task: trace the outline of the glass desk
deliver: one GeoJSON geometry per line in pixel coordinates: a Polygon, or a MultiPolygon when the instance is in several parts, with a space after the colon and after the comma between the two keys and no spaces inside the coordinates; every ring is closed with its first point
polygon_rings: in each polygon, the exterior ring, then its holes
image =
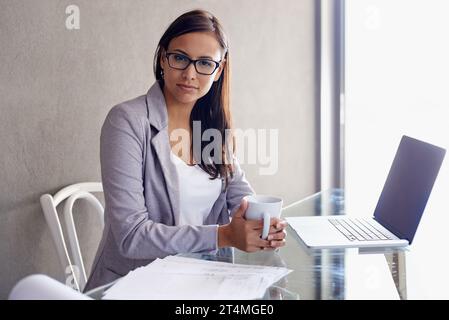
{"type": "MultiPolygon", "coordinates": [[[[293,271],[268,289],[263,299],[283,300],[302,299],[306,300],[317,299],[415,299],[442,298],[447,299],[449,295],[445,291],[446,271],[438,275],[442,282],[433,280],[429,287],[428,275],[430,268],[434,266],[432,259],[446,254],[438,250],[433,253],[428,251],[427,246],[416,248],[418,252],[414,252],[414,244],[408,248],[394,249],[310,249],[305,246],[293,230],[288,227],[285,246],[276,251],[251,253],[246,253],[234,248],[223,249],[214,254],[181,254],[184,256],[202,259],[228,262],[232,263],[277,266],[283,266],[293,271]],[[423,250],[428,254],[421,256],[423,250]],[[435,286],[442,290],[433,290],[435,286]]],[[[339,189],[333,189],[318,193],[283,208],[282,217],[320,215],[338,215],[345,214],[344,197],[343,191],[339,189]]],[[[90,291],[86,293],[92,297],[100,299],[103,293],[111,284],[90,291]]]]}

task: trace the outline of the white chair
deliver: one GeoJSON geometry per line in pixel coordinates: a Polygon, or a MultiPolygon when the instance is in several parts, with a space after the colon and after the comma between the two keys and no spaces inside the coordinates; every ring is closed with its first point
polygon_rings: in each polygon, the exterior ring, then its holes
{"type": "Polygon", "coordinates": [[[40,197],[40,202],[56,248],[60,262],[63,268],[63,272],[71,274],[73,278],[73,285],[70,280],[67,284],[79,291],[83,290],[87,281],[87,277],[73,217],[72,209],[75,201],[79,199],[86,199],[95,209],[95,211],[99,216],[102,229],[104,226],[104,208],[98,199],[90,193],[99,192],[103,192],[102,183],[96,182],[87,182],[85,183],[79,183],[67,186],[59,191],[53,196],[49,194],[45,194],[40,197]],[[64,201],[63,214],[67,233],[67,237],[73,257],[74,264],[68,252],[68,250],[56,207],[64,201]]]}

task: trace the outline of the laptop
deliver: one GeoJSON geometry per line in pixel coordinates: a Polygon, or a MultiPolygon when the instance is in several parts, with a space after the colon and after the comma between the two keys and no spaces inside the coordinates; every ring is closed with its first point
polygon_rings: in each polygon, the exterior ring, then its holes
{"type": "Polygon", "coordinates": [[[446,150],[439,147],[404,135],[401,140],[372,218],[367,219],[342,215],[338,216],[318,216],[290,217],[285,219],[301,239],[307,247],[312,248],[378,247],[400,247],[410,245],[412,242],[443,160],[446,150]]]}

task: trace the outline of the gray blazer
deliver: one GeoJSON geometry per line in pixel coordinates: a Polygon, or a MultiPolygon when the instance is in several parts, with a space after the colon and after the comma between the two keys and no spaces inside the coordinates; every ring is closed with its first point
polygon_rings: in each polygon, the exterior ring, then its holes
{"type": "Polygon", "coordinates": [[[203,226],[176,226],[180,212],[179,203],[179,192],[177,172],[170,158],[170,146],[168,132],[168,119],[165,99],[159,83],[155,82],[146,95],[122,103],[112,108],[106,118],[101,131],[100,146],[101,173],[105,199],[105,226],[89,279],[85,291],[113,281],[140,266],[146,265],[155,259],[179,253],[211,251],[217,250],[217,225],[226,224],[238,208],[243,197],[255,193],[245,176],[234,156],[234,176],[225,191],[222,178],[222,191],[212,208],[203,226]]]}

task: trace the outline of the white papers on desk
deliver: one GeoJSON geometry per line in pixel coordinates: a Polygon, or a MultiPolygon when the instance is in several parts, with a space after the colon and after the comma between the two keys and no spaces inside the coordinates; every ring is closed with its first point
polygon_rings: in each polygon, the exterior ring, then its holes
{"type": "Polygon", "coordinates": [[[146,266],[138,268],[121,279],[107,291],[103,299],[124,299],[196,300],[202,300],[231,299],[236,300],[261,298],[268,287],[292,271],[282,267],[275,267],[235,264],[174,256],[169,256],[163,259],[158,259],[146,266]]]}
{"type": "Polygon", "coordinates": [[[54,279],[42,274],[35,274],[26,277],[17,283],[12,290],[8,298],[10,300],[91,300],[91,298],[77,291],[54,279]]]}

